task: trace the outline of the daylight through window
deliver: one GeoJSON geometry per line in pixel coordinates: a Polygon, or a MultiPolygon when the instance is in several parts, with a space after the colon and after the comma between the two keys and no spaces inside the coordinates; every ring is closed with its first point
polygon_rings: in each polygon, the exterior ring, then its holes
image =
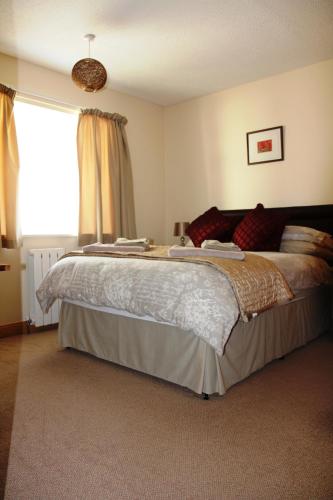
{"type": "Polygon", "coordinates": [[[16,100],[14,108],[20,164],[19,195],[20,219],[22,235],[77,235],[78,231],[79,185],[77,160],[76,137],[78,114],[28,103],[16,100]]]}

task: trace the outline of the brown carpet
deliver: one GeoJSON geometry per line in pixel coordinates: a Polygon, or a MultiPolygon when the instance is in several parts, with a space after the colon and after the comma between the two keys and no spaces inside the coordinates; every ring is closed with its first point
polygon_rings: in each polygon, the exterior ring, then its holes
{"type": "Polygon", "coordinates": [[[55,332],[45,332],[25,336],[0,339],[1,421],[1,461],[2,479],[11,436],[5,500],[54,499],[323,499],[333,498],[333,403],[333,342],[331,336],[325,336],[287,356],[284,361],[276,361],[228,391],[225,396],[203,401],[189,391],[72,350],[58,351],[55,332]]]}

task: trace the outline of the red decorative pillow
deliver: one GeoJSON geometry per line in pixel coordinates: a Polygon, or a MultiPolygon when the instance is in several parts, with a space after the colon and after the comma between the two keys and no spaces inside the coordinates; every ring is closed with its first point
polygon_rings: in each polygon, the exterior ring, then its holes
{"type": "Polygon", "coordinates": [[[212,207],[201,215],[190,224],[186,233],[192,241],[195,247],[200,247],[202,242],[207,239],[218,239],[221,241],[230,241],[231,239],[233,229],[235,226],[236,222],[234,217],[228,217],[223,215],[216,207],[212,207]],[[230,239],[223,239],[223,236],[230,239]]]}
{"type": "Polygon", "coordinates": [[[272,223],[275,227],[273,233],[268,237],[266,241],[262,242],[258,251],[279,251],[280,246],[283,232],[285,226],[287,222],[287,217],[283,215],[277,213],[271,217],[272,223]]]}
{"type": "Polygon", "coordinates": [[[222,214],[225,220],[225,225],[223,231],[214,238],[215,239],[221,242],[231,242],[234,231],[236,227],[240,222],[242,219],[242,217],[238,216],[224,215],[222,211],[220,213],[222,214]],[[227,226],[229,226],[229,229],[226,229],[227,226]]]}
{"type": "Polygon", "coordinates": [[[235,230],[232,239],[242,250],[255,251],[278,251],[279,249],[282,233],[288,217],[284,214],[282,214],[277,210],[265,210],[263,204],[258,204],[256,208],[247,213],[235,230]]]}

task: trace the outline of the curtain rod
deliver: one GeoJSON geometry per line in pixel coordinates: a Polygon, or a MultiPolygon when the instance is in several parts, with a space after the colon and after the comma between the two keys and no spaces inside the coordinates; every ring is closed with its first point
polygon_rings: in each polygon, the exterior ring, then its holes
{"type": "Polygon", "coordinates": [[[82,107],[78,106],[68,103],[60,101],[51,97],[42,96],[37,94],[25,92],[19,91],[21,90],[16,90],[16,97],[20,98],[29,100],[34,101],[32,100],[38,101],[45,104],[49,104],[59,108],[61,108],[73,111],[80,112],[81,108],[82,107]]]}

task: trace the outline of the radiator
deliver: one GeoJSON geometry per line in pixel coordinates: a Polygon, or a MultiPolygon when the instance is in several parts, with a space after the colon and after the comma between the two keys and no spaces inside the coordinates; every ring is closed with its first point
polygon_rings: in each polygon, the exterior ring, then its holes
{"type": "Polygon", "coordinates": [[[57,300],[50,309],[48,313],[44,314],[40,306],[36,296],[36,291],[50,267],[57,262],[57,261],[65,252],[65,248],[47,248],[45,249],[33,249],[29,251],[28,266],[29,307],[29,313],[30,321],[37,327],[51,324],[58,323],[61,301],[57,300]]]}

